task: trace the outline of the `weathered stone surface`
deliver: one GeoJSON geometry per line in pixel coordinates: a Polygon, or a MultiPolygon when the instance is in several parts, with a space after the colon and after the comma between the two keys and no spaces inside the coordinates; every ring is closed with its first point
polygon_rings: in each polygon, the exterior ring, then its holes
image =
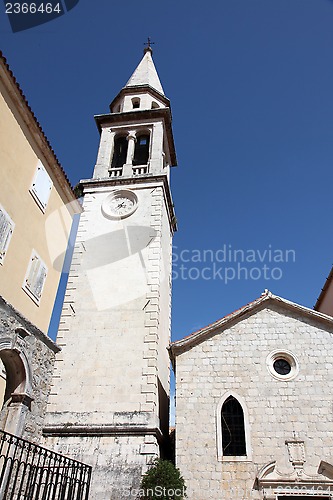
{"type": "Polygon", "coordinates": [[[126,488],[139,488],[141,476],[148,462],[160,455],[159,441],[168,434],[168,406],[169,362],[167,348],[170,336],[170,291],[171,245],[170,227],[161,183],[153,180],[136,185],[134,179],[129,187],[136,193],[139,201],[138,209],[131,217],[121,220],[110,220],[103,215],[101,207],[110,190],[97,185],[89,189],[85,197],[85,211],[80,223],[80,228],[69,279],[58,336],[62,351],[57,355],[44,428],[44,445],[93,466],[92,499],[110,498],[126,498],[126,488]],[[159,222],[152,220],[156,207],[160,209],[159,222]],[[104,454],[109,457],[106,468],[104,454]]]}
{"type": "MultiPolygon", "coordinates": [[[[259,470],[271,461],[276,461],[275,467],[283,477],[295,477],[295,488],[303,480],[313,477],[320,481],[318,470],[321,460],[328,460],[332,455],[333,425],[333,412],[332,408],[333,380],[331,369],[333,365],[333,329],[329,322],[311,320],[303,315],[271,305],[248,316],[176,357],[177,402],[176,415],[176,442],[177,464],[186,480],[189,500],[240,499],[263,498],[263,493],[253,488],[259,470]],[[221,438],[218,429],[218,421],[221,417],[221,399],[228,392],[243,401],[248,416],[247,457],[219,457],[218,443],[221,438]],[[299,372],[292,380],[282,380],[274,377],[268,368],[269,354],[276,350],[292,352],[298,362],[299,372]]],[[[329,479],[321,475],[323,483],[329,479]]],[[[273,495],[264,498],[277,498],[273,495]]]]}
{"type": "Polygon", "coordinates": [[[4,406],[0,414],[0,424],[2,429],[32,441],[38,443],[41,437],[47,402],[52,377],[55,355],[59,350],[55,343],[36,327],[32,324],[0,297],[0,356],[6,368],[7,386],[4,406]]]}
{"type": "Polygon", "coordinates": [[[69,437],[61,436],[47,438],[48,447],[55,449],[60,453],[69,456],[92,466],[93,470],[90,494],[89,498],[92,500],[122,500],[126,498],[136,498],[133,491],[139,489],[142,475],[147,469],[147,464],[151,459],[153,450],[156,457],[158,453],[158,446],[155,438],[156,447],[147,454],[141,449],[145,444],[145,436],[100,436],[96,435],[86,436],[79,436],[78,435],[69,437]]]}

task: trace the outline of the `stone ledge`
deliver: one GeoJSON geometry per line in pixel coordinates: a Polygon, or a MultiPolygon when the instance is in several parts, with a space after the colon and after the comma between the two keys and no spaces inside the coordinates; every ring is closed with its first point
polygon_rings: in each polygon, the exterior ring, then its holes
{"type": "Polygon", "coordinates": [[[163,435],[160,429],[156,427],[121,425],[87,425],[65,424],[61,425],[47,426],[43,428],[43,435],[46,436],[142,436],[151,435],[155,437],[159,442],[163,442],[163,435]]]}

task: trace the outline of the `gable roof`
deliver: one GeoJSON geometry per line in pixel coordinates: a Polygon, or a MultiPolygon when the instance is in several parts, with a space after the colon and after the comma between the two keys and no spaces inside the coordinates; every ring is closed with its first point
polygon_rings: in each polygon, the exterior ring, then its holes
{"type": "Polygon", "coordinates": [[[170,356],[173,363],[178,355],[201,343],[207,339],[221,332],[243,318],[245,315],[252,314],[266,305],[273,304],[308,318],[323,322],[333,327],[333,317],[327,315],[292,302],[273,294],[269,290],[265,290],[263,294],[258,298],[235,311],[209,325],[199,330],[180,340],[171,343],[169,349],[170,356]]]}

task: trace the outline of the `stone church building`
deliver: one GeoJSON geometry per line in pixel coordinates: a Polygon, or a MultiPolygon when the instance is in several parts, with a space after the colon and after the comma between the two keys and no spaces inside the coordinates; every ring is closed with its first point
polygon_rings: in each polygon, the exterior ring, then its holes
{"type": "Polygon", "coordinates": [[[196,500],[231,499],[262,499],[269,500],[330,499],[333,494],[333,376],[333,318],[293,303],[265,291],[258,299],[216,322],[171,345],[170,352],[176,375],[176,462],[186,481],[189,497],[196,500]]]}
{"type": "MultiPolygon", "coordinates": [[[[110,112],[94,117],[101,137],[93,178],[81,181],[83,207],[65,297],[56,345],[38,328],[29,333],[24,311],[18,316],[25,329],[13,323],[11,330],[16,343],[4,344],[0,333],[0,356],[9,368],[6,358],[25,349],[27,361],[34,359],[27,377],[24,370],[13,391],[7,379],[6,395],[9,408],[24,404],[24,414],[15,433],[55,452],[93,467],[89,500],[117,500],[136,498],[142,475],[155,457],[169,457],[169,429],[170,357],[176,374],[176,463],[185,479],[189,500],[245,499],[288,500],[333,498],[333,311],[326,304],[333,295],[333,277],[321,296],[317,310],[310,310],[265,291],[257,300],[188,337],[170,344],[172,237],[177,228],[170,186],[170,170],[177,162],[173,137],[171,109],[152,60],[152,51],[148,43],[143,57],[130,79],[110,104],[110,112]],[[25,404],[23,386],[36,395],[43,388],[42,396],[25,404]],[[46,347],[42,353],[31,339],[36,339],[46,347]],[[38,365],[48,366],[41,375],[38,365]]],[[[62,172],[60,179],[67,197],[73,202],[73,194],[62,172]]],[[[78,496],[54,496],[68,500],[87,499],[80,490],[78,496]]],[[[50,168],[54,184],[59,183],[59,170],[50,168]]],[[[0,478],[0,499],[7,487],[0,478]]],[[[8,337],[8,320],[2,315],[8,337]]]]}

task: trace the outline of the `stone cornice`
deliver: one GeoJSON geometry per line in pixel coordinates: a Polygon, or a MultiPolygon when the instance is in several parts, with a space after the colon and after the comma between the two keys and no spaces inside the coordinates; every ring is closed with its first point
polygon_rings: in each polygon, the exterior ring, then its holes
{"type": "Polygon", "coordinates": [[[110,111],[112,110],[111,109],[118,99],[124,95],[128,94],[132,95],[135,91],[136,94],[145,93],[148,91],[150,94],[154,96],[161,101],[168,107],[170,107],[170,102],[168,98],[157,90],[149,85],[145,84],[141,84],[143,85],[133,85],[124,87],[117,95],[112,101],[110,104],[110,111]]]}
{"type": "Polygon", "coordinates": [[[63,424],[61,425],[48,425],[43,428],[43,435],[46,436],[138,436],[153,435],[160,443],[163,439],[163,435],[160,429],[156,427],[151,427],[136,425],[125,424],[121,425],[95,424],[80,425],[74,424],[63,424]]]}

